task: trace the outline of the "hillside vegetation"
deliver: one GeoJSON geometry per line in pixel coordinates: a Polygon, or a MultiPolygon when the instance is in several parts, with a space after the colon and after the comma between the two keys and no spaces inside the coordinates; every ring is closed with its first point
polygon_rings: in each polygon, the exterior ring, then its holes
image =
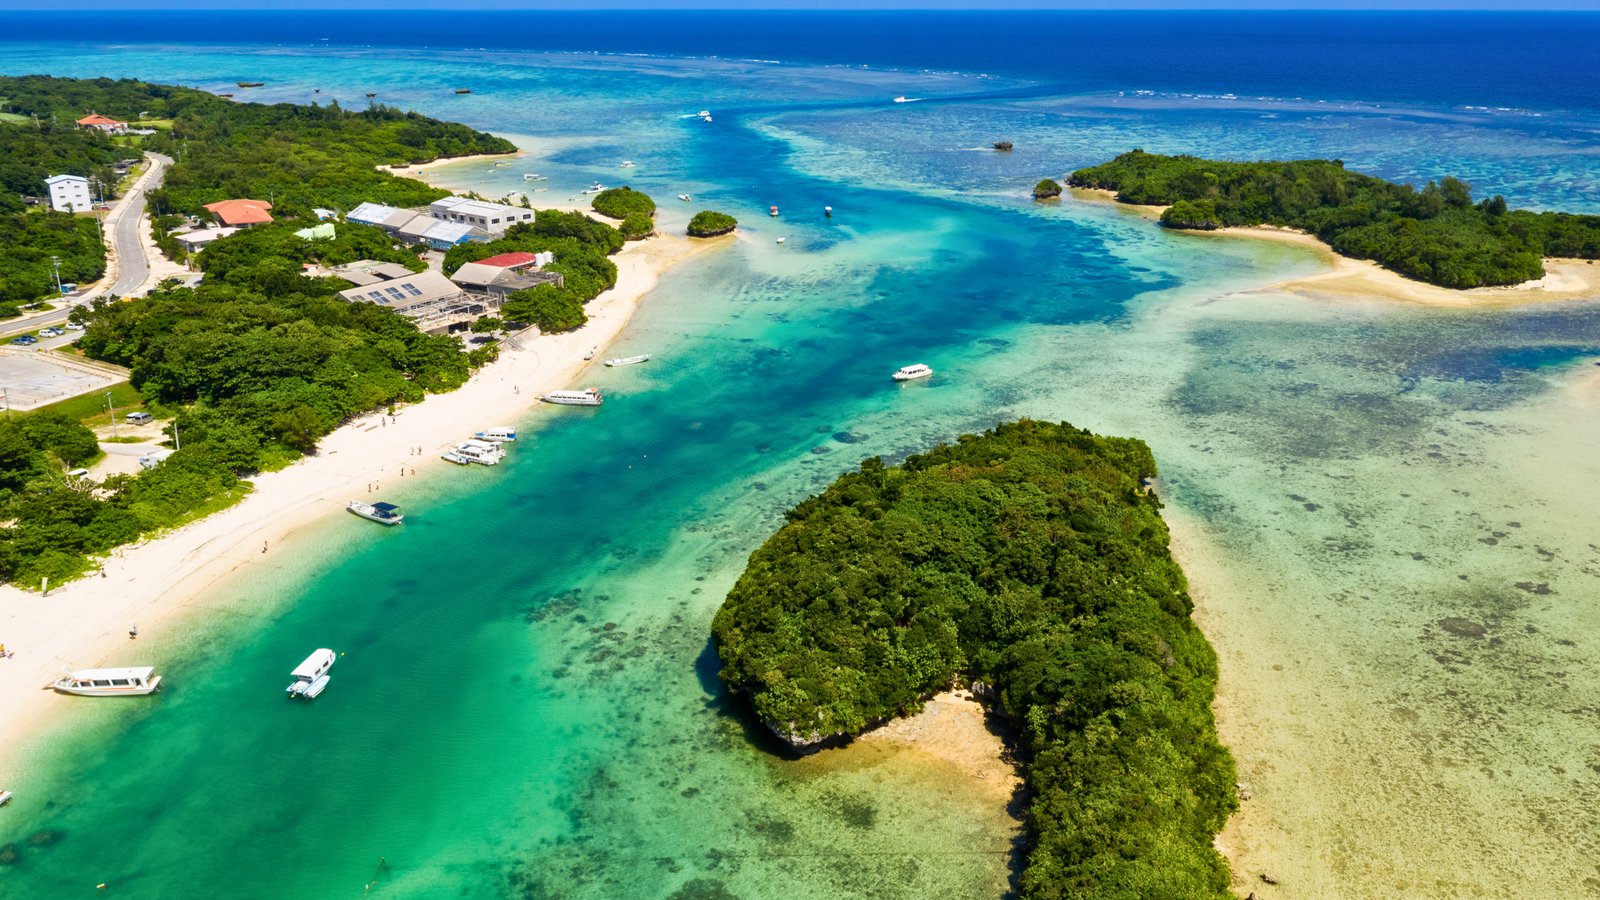
{"type": "Polygon", "coordinates": [[[24,76],[0,78],[0,109],[25,118],[0,123],[0,309],[44,297],[55,291],[50,256],[60,256],[62,281],[89,282],[104,274],[104,253],[91,220],[36,209],[23,213],[20,195],[44,195],[44,176],[63,173],[93,176],[109,184],[109,163],[153,150],[175,158],[162,188],[148,193],[159,233],[174,227],[183,215],[205,215],[203,205],[225,199],[250,198],[272,201],[275,219],[305,217],[315,205],[347,211],[364,200],[413,207],[446,196],[449,192],[377,170],[377,165],[421,162],[441,157],[514,151],[509,141],[463,126],[376,104],[359,111],[316,105],[238,103],[197,90],[138,81],[24,76]],[[110,136],[78,129],[73,122],[92,110],[127,122],[142,119],[171,120],[171,127],[146,136],[110,136]]]}
{"type": "Polygon", "coordinates": [[[1038,900],[1070,898],[1227,898],[1228,870],[1210,842],[1236,805],[1233,760],[1217,740],[1210,708],[1216,681],[1216,656],[1189,616],[1192,608],[1183,574],[1172,558],[1158,500],[1140,485],[1156,468],[1148,447],[1136,440],[1096,436],[1070,426],[1022,420],[888,466],[873,458],[788,514],[788,523],[756,551],[714,620],[713,633],[727,685],[747,695],[757,715],[790,743],[807,744],[854,733],[910,710],[958,677],[994,685],[999,708],[1015,724],[1032,800],[1027,813],[1028,850],[1021,895],[1038,900]]]}
{"type": "Polygon", "coordinates": [[[1106,163],[1072,173],[1071,186],[1114,190],[1120,202],[1168,206],[1160,221],[1169,227],[1195,229],[1269,224],[1311,232],[1341,255],[1370,260],[1408,277],[1451,289],[1514,284],[1543,276],[1543,257],[1600,258],[1600,216],[1509,209],[1504,197],[1497,196],[1475,203],[1468,184],[1450,176],[1419,189],[1346,170],[1341,161],[1225,162],[1186,156],[1166,156],[1134,150],[1106,163]]]}

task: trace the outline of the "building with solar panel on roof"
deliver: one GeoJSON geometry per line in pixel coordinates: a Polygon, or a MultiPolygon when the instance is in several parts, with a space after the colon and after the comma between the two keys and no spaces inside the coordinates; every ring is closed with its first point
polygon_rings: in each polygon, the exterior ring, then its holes
{"type": "Polygon", "coordinates": [[[365,267],[358,263],[335,270],[335,274],[352,282],[366,282],[341,292],[340,297],[351,302],[370,302],[393,310],[413,320],[421,331],[432,333],[448,333],[465,330],[473,319],[488,312],[489,304],[484,298],[471,294],[435,270],[413,273],[393,264],[373,264],[365,267]],[[405,274],[394,274],[395,269],[403,270],[405,274]]]}

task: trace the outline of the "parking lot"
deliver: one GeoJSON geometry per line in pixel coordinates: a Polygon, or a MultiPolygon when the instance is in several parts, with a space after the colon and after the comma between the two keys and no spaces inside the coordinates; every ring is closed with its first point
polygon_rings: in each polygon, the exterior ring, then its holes
{"type": "Polygon", "coordinates": [[[109,373],[102,373],[68,364],[28,349],[15,349],[8,346],[0,350],[0,391],[8,409],[24,411],[104,388],[120,379],[109,373]]]}

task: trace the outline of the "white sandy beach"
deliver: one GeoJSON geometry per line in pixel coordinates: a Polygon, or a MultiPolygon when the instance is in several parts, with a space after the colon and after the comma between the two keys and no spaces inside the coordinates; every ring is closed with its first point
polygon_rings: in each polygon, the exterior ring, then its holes
{"type": "MultiPolygon", "coordinates": [[[[1290,244],[1316,252],[1329,266],[1325,272],[1265,285],[1258,291],[1335,298],[1370,298],[1435,307],[1478,308],[1499,307],[1600,297],[1600,263],[1576,259],[1546,258],[1544,277],[1517,285],[1456,290],[1409,279],[1369,261],[1341,256],[1312,235],[1291,229],[1266,226],[1221,228],[1213,231],[1184,231],[1176,232],[1198,238],[1248,238],[1290,244]]],[[[1094,203],[1115,202],[1115,192],[1109,190],[1070,188],[1070,197],[1094,203]]],[[[1165,207],[1116,203],[1116,207],[1144,218],[1158,219],[1165,207]]]]}
{"type": "Polygon", "coordinates": [[[130,662],[127,629],[136,622],[143,637],[156,634],[221,577],[248,565],[272,562],[271,548],[296,529],[319,517],[343,514],[347,500],[367,496],[367,484],[401,478],[401,470],[449,467],[438,454],[480,428],[521,420],[546,391],[572,387],[585,366],[600,364],[582,360],[590,348],[603,348],[615,338],[666,269],[692,255],[725,244],[669,235],[627,245],[617,256],[618,284],[588,304],[589,324],[566,335],[521,336],[522,351],[504,347],[500,358],[460,389],[398,410],[394,420],[381,425],[376,414],[345,425],[322,440],[319,453],[280,471],[254,478],[256,491],[236,506],[163,536],[121,549],[106,565],[106,577],[88,577],[53,590],[48,597],[0,585],[0,642],[16,656],[0,661],[0,786],[12,781],[19,760],[28,757],[50,715],[66,715],[76,701],[44,688],[66,668],[130,662]]]}

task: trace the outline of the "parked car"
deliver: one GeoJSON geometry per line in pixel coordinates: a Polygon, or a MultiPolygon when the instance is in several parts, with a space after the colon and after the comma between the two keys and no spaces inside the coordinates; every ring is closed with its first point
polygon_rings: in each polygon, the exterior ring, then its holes
{"type": "Polygon", "coordinates": [[[153,416],[146,412],[133,412],[127,414],[125,418],[129,424],[140,425],[153,421],[153,416]]]}
{"type": "Polygon", "coordinates": [[[24,334],[12,339],[11,344],[16,345],[31,345],[37,343],[38,339],[34,335],[24,334]]]}
{"type": "Polygon", "coordinates": [[[68,330],[73,331],[81,331],[85,330],[85,326],[82,323],[69,321],[64,327],[68,330]]]}
{"type": "Polygon", "coordinates": [[[41,337],[56,337],[65,334],[64,329],[52,326],[41,330],[38,335],[41,337]]]}

